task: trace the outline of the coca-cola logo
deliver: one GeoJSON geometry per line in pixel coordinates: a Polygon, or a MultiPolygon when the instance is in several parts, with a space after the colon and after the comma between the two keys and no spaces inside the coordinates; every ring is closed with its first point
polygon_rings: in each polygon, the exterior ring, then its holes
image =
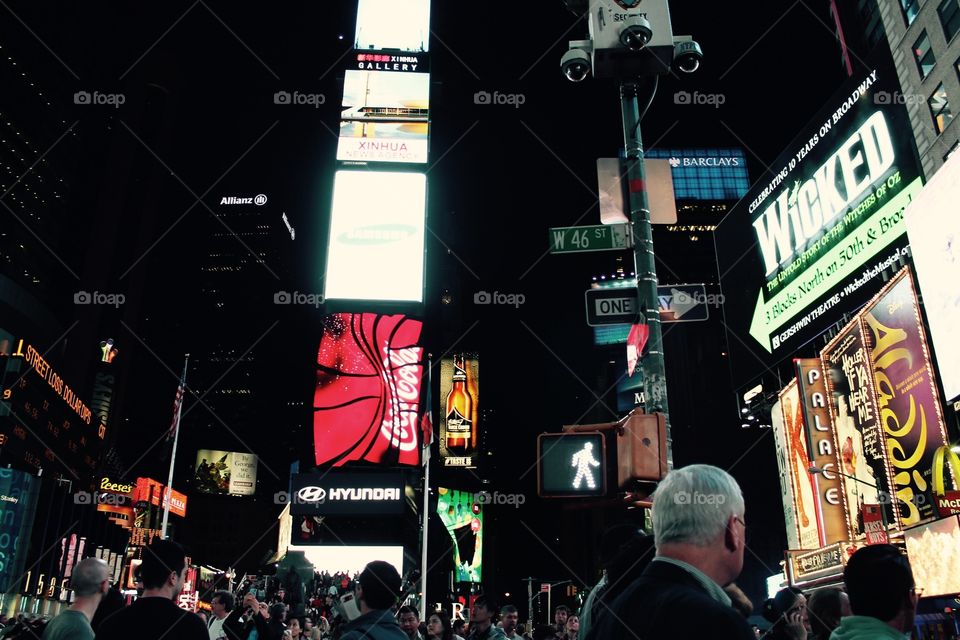
{"type": "Polygon", "coordinates": [[[381,425],[381,435],[402,451],[415,451],[418,445],[416,426],[416,419],[419,409],[421,356],[422,348],[412,347],[390,351],[385,344],[384,349],[389,355],[384,361],[384,379],[395,397],[395,401],[390,403],[381,425]]]}

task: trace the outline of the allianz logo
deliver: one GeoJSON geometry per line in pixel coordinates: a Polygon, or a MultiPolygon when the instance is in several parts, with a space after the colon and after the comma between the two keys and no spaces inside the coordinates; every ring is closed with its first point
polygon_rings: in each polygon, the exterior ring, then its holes
{"type": "Polygon", "coordinates": [[[371,488],[357,488],[343,487],[327,489],[315,486],[308,486],[300,489],[297,493],[299,503],[322,503],[328,501],[396,501],[401,499],[400,488],[385,488],[381,487],[371,488]]]}
{"type": "Polygon", "coordinates": [[[226,196],[221,198],[220,205],[235,205],[254,204],[258,206],[262,206],[266,204],[267,200],[267,196],[263,194],[259,194],[254,197],[246,197],[226,196]]]}

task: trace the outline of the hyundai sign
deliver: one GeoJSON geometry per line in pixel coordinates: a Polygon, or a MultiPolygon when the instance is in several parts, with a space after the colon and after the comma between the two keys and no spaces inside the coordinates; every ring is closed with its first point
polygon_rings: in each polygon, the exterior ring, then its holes
{"type": "Polygon", "coordinates": [[[358,516],[381,515],[401,515],[404,508],[404,485],[401,473],[377,472],[368,473],[358,470],[347,472],[332,471],[324,473],[300,474],[293,475],[291,480],[292,492],[288,497],[292,514],[312,516],[321,515],[354,515],[358,516]]]}

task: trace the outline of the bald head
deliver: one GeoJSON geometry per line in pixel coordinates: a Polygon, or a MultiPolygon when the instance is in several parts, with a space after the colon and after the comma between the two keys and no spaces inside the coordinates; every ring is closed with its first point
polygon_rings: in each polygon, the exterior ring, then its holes
{"type": "Polygon", "coordinates": [[[74,569],[71,579],[71,587],[77,597],[84,597],[94,595],[102,592],[102,584],[109,580],[109,566],[101,559],[91,557],[80,561],[74,569]]]}

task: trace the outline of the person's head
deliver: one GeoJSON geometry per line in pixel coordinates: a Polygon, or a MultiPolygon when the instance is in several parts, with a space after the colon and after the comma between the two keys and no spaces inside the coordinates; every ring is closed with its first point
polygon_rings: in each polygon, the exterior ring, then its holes
{"type": "Polygon", "coordinates": [[[516,630],[519,618],[517,607],[508,604],[503,606],[500,611],[504,632],[512,634],[516,630]]]}
{"type": "Polygon", "coordinates": [[[724,592],[730,597],[732,607],[740,613],[744,618],[748,618],[751,614],[753,610],[753,606],[748,596],[733,582],[723,588],[724,592]]]}
{"type": "Polygon", "coordinates": [[[303,630],[304,634],[309,634],[312,632],[314,625],[312,619],[309,617],[305,617],[303,621],[303,630]]]}
{"type": "Polygon", "coordinates": [[[400,625],[404,632],[411,638],[415,638],[418,632],[420,623],[418,610],[414,606],[405,605],[399,609],[398,618],[400,625]]]}
{"type": "Polygon", "coordinates": [[[299,619],[294,617],[289,620],[288,629],[291,633],[291,636],[295,638],[300,636],[302,632],[303,628],[299,619]]]}
{"type": "Polygon", "coordinates": [[[356,596],[360,602],[362,612],[364,607],[368,610],[383,610],[390,609],[396,602],[401,586],[401,577],[394,566],[384,561],[374,561],[367,564],[357,581],[356,596]]]}
{"type": "Polygon", "coordinates": [[[492,599],[484,595],[480,595],[475,600],[471,612],[470,620],[471,624],[479,624],[482,628],[491,623],[496,610],[495,604],[492,599]]]}
{"type": "Polygon", "coordinates": [[[569,636],[576,636],[579,631],[579,617],[575,614],[571,614],[567,618],[565,627],[566,631],[569,636]]]}
{"type": "Polygon", "coordinates": [[[464,636],[464,632],[466,625],[466,621],[462,619],[458,619],[451,622],[451,626],[455,634],[462,636],[464,636]]]}
{"type": "Polygon", "coordinates": [[[813,593],[807,603],[807,610],[811,631],[819,638],[828,638],[833,630],[839,626],[841,618],[851,615],[849,597],[841,590],[837,588],[824,588],[813,593]]]}
{"type": "Polygon", "coordinates": [[[144,590],[157,592],[158,595],[175,599],[182,589],[185,580],[187,567],[185,554],[183,548],[178,544],[170,540],[156,540],[148,546],[144,548],[142,562],[140,569],[144,590]]]}
{"type": "Polygon", "coordinates": [[[804,624],[804,628],[808,626],[806,609],[807,605],[806,598],[802,591],[793,587],[787,587],[777,592],[775,596],[764,603],[763,616],[777,628],[787,625],[797,616],[804,624]]]}
{"type": "Polygon", "coordinates": [[[657,551],[665,555],[681,552],[695,562],[700,560],[709,561],[714,578],[721,584],[727,584],[736,578],[742,570],[745,544],[745,506],[741,490],[735,479],[722,469],[708,465],[692,465],[669,472],[653,495],[652,520],[657,551]]]}
{"type": "Polygon", "coordinates": [[[450,640],[453,634],[453,630],[449,616],[443,611],[436,611],[429,616],[427,627],[427,633],[429,637],[439,640],[450,640]]]}
{"type": "Polygon", "coordinates": [[[211,611],[214,616],[219,619],[225,618],[233,609],[235,605],[235,597],[231,592],[224,590],[220,590],[215,592],[211,599],[211,611]]]}
{"type": "Polygon", "coordinates": [[[882,544],[866,546],[856,551],[849,560],[844,571],[844,579],[852,613],[856,615],[874,617],[903,632],[912,630],[919,595],[915,587],[911,567],[906,557],[895,546],[882,544]]]}
{"type": "Polygon", "coordinates": [[[570,612],[569,608],[564,605],[560,605],[555,609],[554,613],[554,617],[555,623],[558,629],[563,629],[565,625],[570,612]]]}
{"type": "Polygon", "coordinates": [[[269,607],[269,620],[282,623],[284,621],[286,610],[285,605],[281,603],[276,603],[269,607]]]}
{"type": "Polygon", "coordinates": [[[74,569],[71,579],[71,586],[77,598],[102,598],[110,589],[110,578],[109,567],[104,560],[92,557],[81,560],[74,569]]]}

